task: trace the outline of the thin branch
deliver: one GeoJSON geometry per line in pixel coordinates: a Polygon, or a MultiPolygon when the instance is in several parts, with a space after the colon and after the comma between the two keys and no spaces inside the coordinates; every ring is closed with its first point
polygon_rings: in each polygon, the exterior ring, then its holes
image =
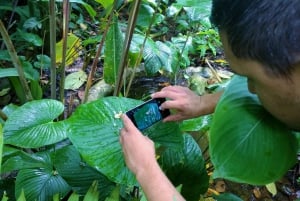
{"type": "MultiPolygon", "coordinates": [[[[152,17],[148,26],[146,34],[140,50],[139,54],[137,58],[133,69],[134,69],[130,77],[129,82],[127,85],[126,91],[124,95],[126,97],[127,97],[130,91],[130,90],[132,83],[133,80],[135,76],[135,72],[136,72],[135,70],[138,65],[139,65],[141,60],[142,60],[143,53],[147,39],[150,34],[150,31],[153,24],[155,20],[155,12],[152,17]]],[[[159,1],[158,5],[160,3],[159,1]]]]}
{"type": "Polygon", "coordinates": [[[11,40],[1,19],[0,21],[0,31],[4,41],[9,53],[12,60],[14,66],[17,70],[22,87],[25,93],[26,100],[29,101],[33,100],[33,98],[29,87],[25,77],[25,73],[24,72],[20,61],[15,50],[11,40]]]}
{"type": "Polygon", "coordinates": [[[97,64],[99,60],[100,55],[102,51],[107,33],[110,26],[111,22],[113,18],[112,18],[114,14],[114,11],[117,5],[117,1],[115,0],[113,6],[112,10],[111,11],[109,16],[108,23],[107,27],[104,32],[101,40],[94,59],[92,65],[91,70],[89,74],[85,89],[85,92],[83,101],[84,103],[86,102],[88,98],[88,94],[91,87],[93,78],[97,68],[97,64]]]}
{"type": "Polygon", "coordinates": [[[66,56],[67,50],[67,44],[69,28],[69,21],[70,5],[69,0],[64,0],[63,3],[63,39],[62,58],[62,62],[60,68],[60,99],[63,104],[64,102],[64,94],[65,76],[66,56]]]}
{"type": "Polygon", "coordinates": [[[137,17],[139,8],[140,6],[141,0],[135,0],[134,3],[134,4],[131,10],[129,20],[127,29],[126,34],[122,56],[120,61],[118,75],[116,85],[113,96],[118,96],[118,95],[120,92],[122,85],[123,73],[124,75],[125,67],[127,62],[126,62],[128,55],[130,45],[136,22],[137,17]]]}
{"type": "Polygon", "coordinates": [[[50,48],[51,66],[51,79],[50,77],[51,83],[51,97],[52,99],[56,99],[56,23],[55,0],[50,0],[49,10],[50,16],[50,23],[49,21],[50,27],[50,48]]]}

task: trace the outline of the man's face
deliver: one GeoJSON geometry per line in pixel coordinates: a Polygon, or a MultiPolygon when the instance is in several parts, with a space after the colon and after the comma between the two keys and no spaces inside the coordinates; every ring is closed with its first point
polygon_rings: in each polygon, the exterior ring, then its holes
{"type": "Polygon", "coordinates": [[[220,33],[221,38],[223,45],[226,58],[229,63],[232,70],[237,74],[247,77],[248,81],[248,89],[251,93],[255,93],[259,98],[263,106],[276,118],[284,123],[288,126],[293,129],[300,130],[300,66],[297,66],[294,72],[292,72],[290,80],[282,77],[277,77],[266,71],[261,63],[252,60],[240,59],[235,56],[232,52],[228,44],[226,35],[224,33],[220,33]]]}

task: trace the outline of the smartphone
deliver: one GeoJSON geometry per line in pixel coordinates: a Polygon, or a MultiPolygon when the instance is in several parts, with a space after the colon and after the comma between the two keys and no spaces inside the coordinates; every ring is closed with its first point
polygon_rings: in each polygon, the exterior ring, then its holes
{"type": "Polygon", "coordinates": [[[155,99],[151,99],[140,105],[126,112],[126,114],[140,131],[142,131],[151,126],[157,122],[170,115],[170,111],[167,109],[161,110],[160,107],[162,103],[166,101],[166,99],[164,98],[157,98],[155,99]]]}

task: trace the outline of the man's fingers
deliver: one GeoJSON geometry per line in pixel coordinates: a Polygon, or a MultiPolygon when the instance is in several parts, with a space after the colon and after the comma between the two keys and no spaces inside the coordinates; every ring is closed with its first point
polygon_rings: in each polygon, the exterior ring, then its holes
{"type": "Polygon", "coordinates": [[[121,117],[121,118],[123,122],[124,129],[126,129],[126,131],[133,129],[136,129],[135,125],[133,124],[131,120],[130,120],[126,114],[122,114],[121,117]]]}

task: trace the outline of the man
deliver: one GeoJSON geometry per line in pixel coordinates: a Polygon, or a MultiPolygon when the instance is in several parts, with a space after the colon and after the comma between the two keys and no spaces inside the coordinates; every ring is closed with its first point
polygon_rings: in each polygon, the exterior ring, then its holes
{"type": "MultiPolygon", "coordinates": [[[[265,109],[269,111],[273,116],[294,130],[300,130],[300,2],[295,0],[213,0],[211,19],[212,23],[218,28],[226,57],[232,70],[237,74],[247,77],[248,81],[248,90],[253,93],[256,93],[265,109]]],[[[123,114],[122,118],[124,126],[120,133],[120,142],[122,145],[127,166],[135,174],[149,201],[184,200],[163,173],[156,161],[153,142],[139,132],[127,117],[123,114]]],[[[213,112],[221,93],[206,95],[199,97],[189,90],[189,89],[177,86],[171,86],[163,89],[159,92],[153,94],[152,98],[166,97],[170,99],[160,106],[164,109],[174,109],[178,112],[166,118],[163,121],[177,121],[195,117],[213,112]]]]}

